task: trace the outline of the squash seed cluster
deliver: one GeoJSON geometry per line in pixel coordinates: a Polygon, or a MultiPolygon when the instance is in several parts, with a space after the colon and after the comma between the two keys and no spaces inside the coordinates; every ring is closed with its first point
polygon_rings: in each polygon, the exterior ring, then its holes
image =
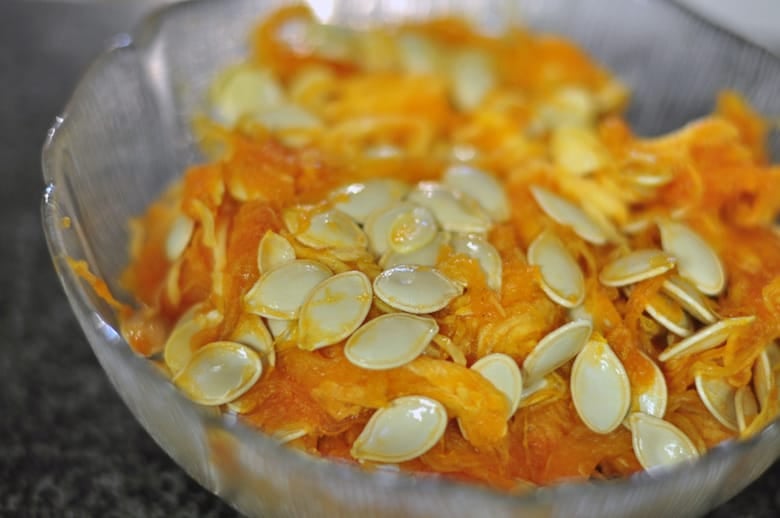
{"type": "MultiPolygon", "coordinates": [[[[534,116],[526,134],[544,134],[547,158],[568,188],[568,196],[544,185],[526,184],[528,203],[536,203],[545,220],[524,251],[527,263],[538,270],[541,291],[568,314],[566,322],[539,338],[522,361],[497,351],[483,355],[470,366],[507,399],[507,421],[520,409],[568,392],[579,419],[595,434],[609,434],[622,425],[631,431],[633,450],[641,466],[649,470],[699,456],[703,450],[683,430],[664,419],[670,402],[664,365],[718,347],[752,325],[754,314],[723,318],[717,314],[715,298],[728,287],[723,262],[705,238],[684,222],[684,212],[642,216],[629,222],[611,216],[605,194],[584,182],[609,162],[608,152],[592,127],[595,117],[624,94],[616,82],[595,96],[577,87],[559,87],[534,116]],[[620,357],[596,328],[586,306],[589,291],[583,266],[562,232],[571,232],[589,246],[613,250],[611,260],[596,272],[599,285],[629,294],[640,282],[662,277],[662,288],[644,305],[644,322],[662,329],[668,346],[655,358],[639,353],[645,370],[651,373],[650,382],[634,386],[620,357]],[[655,246],[631,249],[629,237],[655,225],[661,240],[655,246]],[[587,185],[589,189],[575,199],[570,192],[587,185]],[[582,201],[591,196],[596,210],[582,201]]],[[[306,351],[341,345],[348,362],[369,372],[403,367],[438,347],[460,365],[468,364],[464,355],[442,331],[434,315],[468,292],[469,287],[438,269],[443,249],[468,257],[478,263],[488,287],[500,297],[504,283],[504,259],[489,239],[494,225],[510,221],[514,214],[504,184],[494,175],[467,162],[480,151],[452,146],[453,161],[436,180],[411,184],[395,178],[376,178],[338,186],[316,204],[287,206],[282,212],[283,230],[265,233],[257,250],[258,281],[243,295],[243,313],[231,336],[192,351],[192,337],[219,324],[224,315],[200,302],[181,316],[165,342],[162,356],[175,384],[196,403],[245,412],[240,399],[275,362],[278,346],[291,343],[306,351]],[[343,261],[369,260],[380,272],[335,269],[330,257],[343,261]]],[[[292,148],[327,130],[319,116],[295,102],[334,78],[321,69],[299,74],[287,92],[270,70],[244,64],[230,69],[212,88],[215,111],[229,125],[250,117],[292,148]]],[[[356,460],[393,464],[418,458],[440,442],[452,417],[443,403],[425,395],[404,395],[375,411],[349,451],[356,460]]],[[[512,97],[491,99],[489,95],[497,80],[495,65],[484,51],[461,49],[442,59],[443,50],[420,36],[403,35],[398,42],[400,64],[406,73],[435,73],[446,67],[452,103],[462,115],[488,102],[512,106],[512,97]]],[[[775,404],[780,387],[780,346],[770,342],[752,364],[752,382],[736,390],[726,379],[695,375],[694,388],[707,410],[725,427],[743,433],[762,410],[775,404]]],[[[204,238],[216,251],[227,230],[215,226],[204,208],[202,222],[180,214],[170,224],[163,252],[175,271],[198,226],[204,227],[204,238]]],[[[674,171],[660,167],[643,167],[622,170],[620,179],[637,201],[675,180],[674,171]]],[[[322,35],[319,51],[347,60],[345,46],[360,36],[351,33],[322,35]]],[[[368,157],[397,156],[404,151],[393,144],[380,144],[363,150],[368,157]]],[[[276,432],[281,443],[303,437],[311,431],[294,427],[276,432]]],[[[238,201],[250,198],[244,186],[234,182],[223,187],[238,201]]],[[[224,257],[214,253],[215,270],[224,267],[224,257]]],[[[456,417],[462,436],[470,439],[460,417],[456,417]]]]}
{"type": "MultiPolygon", "coordinates": [[[[486,237],[495,222],[506,221],[511,212],[506,193],[495,177],[470,165],[456,164],[446,170],[440,182],[425,182],[412,186],[395,179],[373,179],[342,186],[332,191],[323,205],[290,207],[284,211],[285,236],[269,231],[259,243],[257,262],[261,277],[243,298],[246,312],[231,341],[216,341],[191,354],[188,343],[193,335],[221,318],[215,311],[200,315],[196,306],[181,318],[165,344],[164,357],[177,385],[194,401],[208,406],[229,403],[247,391],[263,373],[263,357],[273,365],[274,345],[280,338],[296,342],[301,349],[312,350],[343,343],[346,358],[361,369],[381,370],[399,367],[422,355],[440,333],[436,319],[426,316],[444,308],[467,288],[435,268],[444,245],[479,262],[489,288],[501,293],[502,258],[486,237]],[[369,255],[384,269],[373,280],[358,270],[336,274],[321,261],[297,258],[291,240],[346,260],[369,255]],[[369,310],[375,305],[385,313],[366,322],[369,310]]],[[[509,404],[507,419],[552,381],[555,371],[572,360],[569,388],[576,411],[588,428],[605,435],[621,425],[631,428],[635,453],[646,470],[697,456],[701,453],[681,430],[663,419],[667,403],[666,381],[658,364],[643,354],[655,377],[649,385],[633,391],[626,369],[605,339],[595,333],[583,304],[586,292],[582,269],[552,228],[546,228],[527,247],[528,262],[539,268],[542,288],[552,301],[572,311],[572,320],[543,337],[521,364],[500,352],[487,355],[471,366],[505,395],[509,404]]],[[[657,359],[662,362],[714,348],[754,320],[753,316],[718,318],[709,297],[722,291],[727,281],[718,255],[699,234],[679,220],[659,219],[660,249],[622,250],[597,276],[602,285],[630,290],[638,282],[674,271],[644,310],[672,336],[679,336],[657,359]]],[[[448,419],[444,405],[426,396],[405,396],[376,412],[352,447],[356,459],[392,463],[412,459],[426,452],[441,439],[448,419]]],[[[695,386],[704,404],[717,420],[730,429],[744,430],[767,402],[776,379],[775,367],[780,361],[778,346],[771,343],[754,364],[754,385],[738,391],[724,380],[696,376],[695,386]]],[[[540,186],[530,185],[529,192],[544,214],[595,246],[617,243],[613,232],[591,218],[579,205],[540,186]]],[[[179,217],[170,228],[166,249],[172,259],[183,251],[195,225],[179,217]]]]}

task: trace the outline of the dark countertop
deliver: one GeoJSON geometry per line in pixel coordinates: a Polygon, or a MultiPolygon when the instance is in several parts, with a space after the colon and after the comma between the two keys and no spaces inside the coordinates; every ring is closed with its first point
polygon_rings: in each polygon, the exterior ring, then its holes
{"type": "MultiPolygon", "coordinates": [[[[104,45],[109,36],[127,28],[137,16],[140,5],[124,0],[98,5],[1,0],[0,5],[0,187],[0,516],[166,516],[234,516],[236,512],[195,483],[162,452],[133,418],[113,390],[94,357],[69,308],[50,261],[41,230],[39,207],[42,186],[39,153],[47,128],[60,111],[84,67],[104,45]]],[[[712,513],[711,517],[775,517],[780,515],[780,462],[734,499],[712,513]]]]}

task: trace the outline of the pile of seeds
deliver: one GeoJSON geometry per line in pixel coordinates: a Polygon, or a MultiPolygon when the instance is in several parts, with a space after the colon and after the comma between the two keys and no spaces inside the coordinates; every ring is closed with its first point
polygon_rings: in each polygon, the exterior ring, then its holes
{"type": "MultiPolygon", "coordinates": [[[[263,371],[260,355],[273,358],[275,340],[294,341],[301,349],[314,350],[342,343],[347,360],[363,369],[378,370],[398,368],[423,354],[440,332],[437,321],[427,315],[442,309],[468,289],[436,268],[443,246],[477,261],[490,288],[501,292],[502,259],[486,237],[494,223],[509,218],[509,203],[501,185],[488,173],[461,163],[446,170],[440,182],[424,182],[412,187],[394,179],[375,179],[343,186],[333,191],[324,205],[290,207],[284,211],[285,236],[315,250],[326,250],[340,259],[354,259],[370,253],[383,270],[372,280],[359,270],[335,274],[322,262],[298,258],[288,238],[269,231],[260,242],[257,259],[260,278],[244,297],[246,315],[233,340],[212,342],[188,357],[190,337],[215,316],[209,313],[194,320],[190,311],[177,324],[165,345],[164,358],[178,386],[194,401],[208,406],[232,402],[252,387],[263,371]],[[365,321],[373,304],[385,314],[365,321]]],[[[543,337],[521,364],[505,354],[492,353],[471,366],[508,398],[508,419],[551,373],[574,359],[569,382],[572,401],[580,418],[594,433],[607,434],[623,424],[631,428],[636,456],[646,469],[698,456],[699,451],[681,430],[663,419],[667,403],[666,383],[661,368],[646,355],[655,379],[641,393],[633,393],[627,371],[604,338],[595,333],[583,304],[586,290],[582,269],[552,228],[541,232],[526,250],[529,263],[539,268],[543,291],[558,305],[579,311],[574,319],[543,337]]],[[[714,348],[755,319],[752,315],[722,319],[715,314],[709,297],[725,289],[725,271],[716,253],[700,235],[680,221],[658,220],[661,248],[629,250],[574,203],[537,185],[528,188],[545,214],[593,245],[613,244],[620,253],[600,271],[599,280],[605,286],[629,289],[633,284],[675,270],[645,311],[671,334],[680,337],[658,356],[660,363],[714,348]]],[[[448,415],[442,404],[428,397],[405,396],[375,413],[352,448],[356,459],[395,463],[422,455],[443,437],[448,415]]],[[[770,344],[756,362],[754,384],[737,392],[724,380],[696,376],[696,389],[710,413],[728,429],[745,430],[769,396],[780,354],[777,344],[770,344]]],[[[177,220],[167,237],[166,250],[182,253],[195,225],[177,220]]]]}
{"type": "MultiPolygon", "coordinates": [[[[342,434],[341,457],[378,464],[417,463],[456,444],[464,452],[508,458],[506,443],[532,428],[535,410],[564,401],[567,423],[604,442],[623,436],[630,458],[615,456],[619,474],[655,468],[697,457],[721,439],[754,434],[780,407],[780,321],[758,304],[726,304],[729,298],[773,300],[770,278],[760,278],[763,291],[750,292],[766,258],[743,254],[743,272],[713,236],[735,216],[707,207],[716,217],[696,220],[696,204],[665,206],[663,198],[679,184],[692,193],[700,186],[689,178],[688,142],[722,144],[741,157],[746,147],[734,137],[738,125],[712,118],[656,140],[634,139],[620,123],[601,124],[619,105],[624,92],[617,82],[588,68],[587,81],[518,92],[518,80],[503,80],[498,47],[477,36],[450,45],[413,31],[388,40],[386,34],[335,31],[315,23],[303,37],[295,24],[276,45],[305,48],[315,65],[285,70],[288,61],[236,65],[219,78],[211,92],[216,117],[235,128],[227,139],[228,157],[199,171],[198,183],[185,184],[170,217],[147,220],[166,271],[148,299],[150,328],[174,314],[159,351],[173,382],[192,400],[251,418],[264,385],[292,353],[344,362],[365,384],[435,359],[438,377],[417,376],[425,383],[453,392],[457,405],[440,391],[395,386],[391,398],[363,398],[355,386],[330,391],[344,398],[322,411],[335,421],[353,421],[362,427],[342,434]],[[266,220],[236,223],[243,207],[260,207],[269,222],[250,244],[250,263],[232,264],[230,249],[239,233],[266,220]],[[489,442],[477,438],[481,400],[501,401],[489,442]],[[674,419],[685,404],[703,412],[718,431],[703,439],[690,418],[674,419]],[[354,167],[348,175],[310,164],[332,154],[354,167]],[[475,318],[483,328],[464,333],[454,323],[489,311],[495,319],[475,318]],[[375,105],[369,88],[386,84],[385,95],[398,111],[375,105]],[[518,291],[533,292],[536,308],[511,304],[518,291]],[[453,263],[466,264],[477,277],[454,275],[453,263]],[[368,47],[387,50],[387,60],[369,60],[368,47]],[[760,348],[739,341],[760,328],[760,348]],[[631,319],[630,340],[613,332],[631,319]],[[741,366],[721,375],[727,359],[741,366]],[[300,196],[311,182],[326,186],[300,196]],[[469,386],[460,377],[480,380],[469,386]]],[[[326,432],[292,418],[267,430],[282,442],[296,441],[317,452],[326,432]]],[[[339,380],[325,369],[311,375],[332,388],[339,380]]],[[[302,397],[316,400],[329,390],[308,388],[302,397]]],[[[577,57],[553,44],[567,65],[577,57]]],[[[538,77],[560,73],[556,64],[538,77]]],[[[136,329],[127,340],[146,335],[136,329]]],[[[501,473],[517,484],[519,476],[501,473]]]]}

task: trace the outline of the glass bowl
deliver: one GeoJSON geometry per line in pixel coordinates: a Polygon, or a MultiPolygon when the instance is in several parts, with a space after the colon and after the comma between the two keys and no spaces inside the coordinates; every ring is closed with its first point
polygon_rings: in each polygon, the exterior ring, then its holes
{"type": "MultiPolygon", "coordinates": [[[[157,11],[131,35],[122,36],[91,66],[48,136],[43,155],[44,178],[43,221],[53,261],[75,313],[101,365],[132,413],[164,450],[197,481],[248,515],[299,516],[451,516],[695,516],[720,504],[752,482],[780,456],[780,420],[749,441],[724,443],[695,463],[652,474],[644,473],[622,480],[561,485],[512,496],[475,486],[429,478],[415,478],[387,471],[367,473],[350,466],[316,459],[286,448],[226,415],[219,415],[184,398],[151,363],[134,355],[119,333],[115,313],[68,267],[67,258],[84,259],[116,294],[123,295],[117,280],[127,261],[127,219],[138,214],[190,164],[203,160],[190,131],[192,115],[203,106],[205,88],[219,69],[245,55],[248,30],[261,17],[285,2],[275,0],[198,0],[157,11]]],[[[519,19],[537,29],[565,34],[580,43],[630,85],[635,95],[628,117],[641,134],[654,134],[670,130],[709,111],[718,90],[725,87],[741,90],[761,112],[780,114],[780,62],[768,54],[687,14],[667,2],[632,0],[527,0],[494,3],[446,0],[384,1],[317,1],[318,13],[333,23],[366,24],[452,13],[468,17],[488,32],[519,19]]]]}

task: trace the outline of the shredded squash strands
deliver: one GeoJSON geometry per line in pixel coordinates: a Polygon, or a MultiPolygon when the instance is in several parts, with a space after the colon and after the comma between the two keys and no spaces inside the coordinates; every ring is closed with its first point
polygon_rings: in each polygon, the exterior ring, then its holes
{"type": "Polygon", "coordinates": [[[391,28],[356,30],[322,25],[302,6],[275,11],[252,35],[249,59],[220,73],[208,94],[214,121],[200,120],[195,128],[213,162],[190,167],[180,182],[132,223],[131,263],[121,281],[138,302],[136,311],[113,299],[106,284],[74,260],[70,266],[120,313],[121,331],[137,354],[150,358],[194,402],[225,411],[290,446],[320,457],[413,473],[430,473],[513,491],[578,479],[624,476],[692,460],[723,441],[753,436],[777,416],[780,404],[780,235],[771,229],[780,208],[780,167],[768,165],[764,142],[768,126],[734,92],[721,94],[715,113],[664,136],[648,139],[635,135],[619,114],[628,101],[628,89],[570,42],[517,29],[500,36],[478,35],[462,21],[448,19],[391,28]]]}

